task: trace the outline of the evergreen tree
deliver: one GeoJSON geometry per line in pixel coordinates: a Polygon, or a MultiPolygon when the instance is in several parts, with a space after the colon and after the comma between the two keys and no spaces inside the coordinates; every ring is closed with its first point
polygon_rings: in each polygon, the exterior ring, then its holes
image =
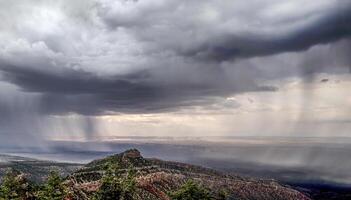
{"type": "Polygon", "coordinates": [[[170,195],[173,200],[208,200],[213,199],[210,194],[208,190],[195,183],[194,181],[189,180],[183,185],[181,187],[178,191],[174,192],[170,195]]]}
{"type": "Polygon", "coordinates": [[[33,187],[32,186],[26,178],[25,175],[20,173],[20,172],[14,170],[10,170],[8,171],[7,171],[5,176],[2,181],[2,183],[0,187],[0,200],[29,200],[34,199],[33,191],[33,187]]]}
{"type": "Polygon", "coordinates": [[[136,174],[136,170],[134,168],[130,167],[128,170],[127,174],[122,180],[122,198],[120,199],[127,200],[132,200],[135,193],[136,187],[136,182],[135,178],[136,174]]]}
{"type": "Polygon", "coordinates": [[[218,196],[218,200],[227,200],[229,195],[228,191],[222,189],[221,191],[220,189],[218,196]]]}
{"type": "Polygon", "coordinates": [[[52,171],[49,176],[47,180],[47,181],[39,192],[39,194],[38,196],[40,200],[63,200],[66,195],[66,191],[64,186],[62,183],[63,180],[62,179],[56,171],[52,171]]]}
{"type": "Polygon", "coordinates": [[[135,178],[135,172],[136,171],[131,168],[128,170],[127,174],[123,173],[116,164],[109,166],[101,180],[101,185],[99,189],[94,198],[96,200],[132,200],[135,192],[135,187],[136,183],[135,178]]]}

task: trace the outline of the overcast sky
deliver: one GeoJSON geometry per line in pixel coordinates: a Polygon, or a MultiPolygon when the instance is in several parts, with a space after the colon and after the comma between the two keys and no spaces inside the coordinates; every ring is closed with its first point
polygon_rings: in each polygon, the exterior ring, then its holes
{"type": "Polygon", "coordinates": [[[75,140],[100,140],[112,136],[234,136],[243,135],[258,136],[267,135],[290,136],[348,136],[351,125],[351,0],[322,0],[316,1],[296,0],[287,1],[275,0],[248,0],[244,1],[228,0],[217,1],[211,0],[194,1],[190,0],[42,0],[0,0],[0,145],[14,145],[28,143],[40,143],[44,140],[60,139],[75,140]]]}

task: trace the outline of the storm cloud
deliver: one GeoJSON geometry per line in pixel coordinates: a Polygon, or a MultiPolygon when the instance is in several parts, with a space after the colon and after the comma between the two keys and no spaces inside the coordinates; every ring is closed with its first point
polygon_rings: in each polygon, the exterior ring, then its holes
{"type": "MultiPolygon", "coordinates": [[[[289,76],[303,76],[310,72],[346,73],[350,63],[345,48],[349,48],[351,5],[349,1],[322,1],[317,4],[300,1],[283,2],[275,0],[267,2],[252,0],[244,4],[236,1],[179,1],[147,0],[131,1],[127,0],[113,1],[108,0],[92,1],[63,1],[1,1],[0,14],[2,18],[0,36],[0,60],[1,80],[17,86],[22,94],[36,94],[38,103],[37,109],[40,114],[60,114],[76,113],[84,115],[99,115],[115,113],[147,113],[173,111],[186,106],[209,104],[219,97],[225,98],[233,94],[254,91],[273,92],[280,88],[265,84],[264,80],[289,76]],[[313,55],[320,55],[320,51],[326,53],[325,60],[316,59],[313,55]],[[342,54],[329,55],[330,49],[335,49],[342,54]],[[294,57],[293,64],[285,57],[294,57]],[[263,68],[260,63],[266,63],[263,68]]],[[[7,95],[3,90],[1,95],[7,95]]]]}

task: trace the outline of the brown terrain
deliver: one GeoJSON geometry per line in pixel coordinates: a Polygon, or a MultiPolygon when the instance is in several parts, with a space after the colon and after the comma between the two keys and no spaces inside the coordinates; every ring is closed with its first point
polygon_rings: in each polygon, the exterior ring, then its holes
{"type": "Polygon", "coordinates": [[[132,149],[122,153],[110,156],[109,157],[91,162],[68,177],[66,182],[72,186],[77,194],[80,194],[80,199],[88,199],[91,194],[99,189],[100,185],[100,179],[104,173],[104,169],[107,164],[114,164],[119,166],[122,170],[126,170],[131,166],[137,170],[137,199],[144,200],[152,199],[157,200],[170,200],[169,192],[176,190],[183,184],[190,179],[205,187],[211,192],[215,199],[223,199],[222,192],[227,194],[226,199],[241,200],[239,199],[266,200],[307,200],[311,198],[287,186],[282,185],[275,181],[271,180],[259,180],[230,175],[206,168],[182,163],[166,161],[150,158],[143,158],[138,150],[132,149]]]}

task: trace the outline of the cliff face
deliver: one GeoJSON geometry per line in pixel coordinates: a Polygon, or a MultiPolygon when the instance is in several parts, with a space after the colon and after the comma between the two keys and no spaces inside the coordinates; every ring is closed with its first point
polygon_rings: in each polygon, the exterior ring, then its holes
{"type": "Polygon", "coordinates": [[[168,200],[171,198],[167,195],[171,191],[177,190],[183,184],[190,179],[207,188],[211,191],[215,199],[223,199],[220,193],[224,191],[228,194],[226,198],[231,199],[280,200],[308,200],[309,198],[298,191],[282,185],[274,181],[267,181],[244,178],[237,176],[233,176],[202,167],[182,163],[165,161],[155,159],[143,158],[138,150],[132,149],[125,152],[107,157],[103,159],[93,161],[71,175],[67,181],[71,184],[85,196],[88,197],[91,192],[97,191],[100,185],[100,180],[108,165],[118,165],[122,171],[132,167],[137,170],[137,198],[141,200],[153,199],[168,200]]]}

